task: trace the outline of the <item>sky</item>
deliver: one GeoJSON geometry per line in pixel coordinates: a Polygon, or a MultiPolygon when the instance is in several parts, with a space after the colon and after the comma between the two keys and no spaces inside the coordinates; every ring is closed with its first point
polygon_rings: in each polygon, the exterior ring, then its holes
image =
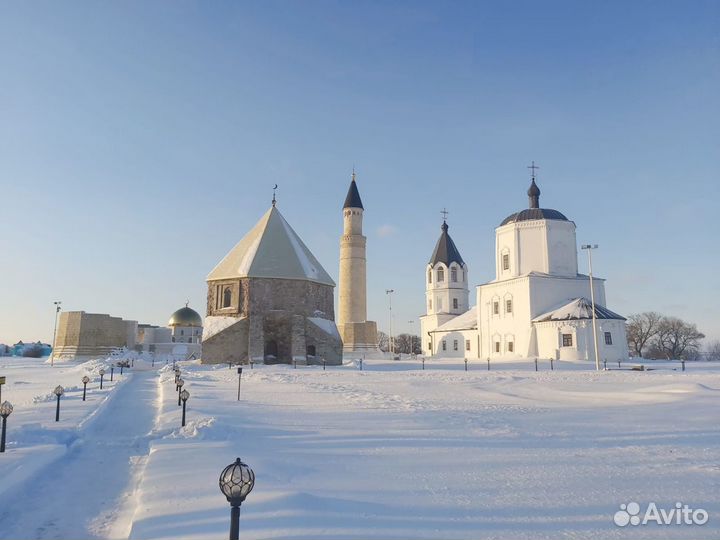
{"type": "MultiPolygon", "coordinates": [[[[277,182],[278,208],[337,282],[341,209],[354,165],[365,210],[368,265],[368,317],[388,331],[388,289],[393,289],[394,331],[417,331],[424,308],[424,270],[440,232],[441,210],[447,207],[450,232],[468,266],[471,285],[494,278],[494,228],[508,215],[527,206],[528,164],[537,162],[542,207],[558,209],[577,224],[577,243],[598,243],[593,259],[594,274],[606,279],[608,308],[624,315],[652,310],[693,321],[711,339],[720,339],[720,244],[716,217],[720,188],[720,3],[716,1],[305,2],[132,2],[0,2],[0,343],[52,339],[55,300],[65,309],[98,312],[161,325],[185,302],[205,315],[206,275],[268,209],[277,182]]],[[[587,262],[580,251],[580,272],[587,272],[587,262]]]]}

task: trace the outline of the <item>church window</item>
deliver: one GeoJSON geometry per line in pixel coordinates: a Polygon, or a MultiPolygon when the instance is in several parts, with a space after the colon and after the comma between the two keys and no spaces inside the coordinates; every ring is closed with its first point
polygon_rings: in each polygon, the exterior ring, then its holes
{"type": "Polygon", "coordinates": [[[432,299],[428,300],[428,311],[431,311],[432,309],[432,300],[430,300],[432,299]]]}
{"type": "Polygon", "coordinates": [[[180,333],[181,336],[184,335],[184,330],[181,330],[180,333]]]}
{"type": "Polygon", "coordinates": [[[458,309],[458,300],[457,298],[453,298],[453,309],[458,309]]]}
{"type": "Polygon", "coordinates": [[[458,340],[454,340],[453,345],[453,350],[456,351],[458,350],[458,340]]]}
{"type": "Polygon", "coordinates": [[[509,259],[509,254],[503,254],[502,257],[502,266],[503,270],[509,270],[510,266],[509,259]]]}
{"type": "Polygon", "coordinates": [[[513,310],[512,299],[508,299],[507,301],[506,299],[506,313],[512,313],[513,310]]]}
{"type": "Polygon", "coordinates": [[[605,345],[612,345],[612,337],[611,332],[606,332],[604,333],[605,341],[605,345]]]}
{"type": "Polygon", "coordinates": [[[514,343],[511,341],[507,343],[507,348],[508,352],[514,352],[514,343]]]}
{"type": "Polygon", "coordinates": [[[494,315],[498,315],[499,313],[499,303],[498,301],[494,301],[493,304],[493,313],[494,315]]]}
{"type": "Polygon", "coordinates": [[[444,339],[442,342],[442,350],[445,351],[446,351],[446,342],[444,339]]]}
{"type": "Polygon", "coordinates": [[[562,346],[565,347],[572,347],[573,343],[572,334],[562,334],[562,346]]]}
{"type": "Polygon", "coordinates": [[[230,288],[231,287],[226,287],[223,293],[223,303],[222,307],[224,308],[231,307],[232,299],[232,292],[230,288]]]}
{"type": "Polygon", "coordinates": [[[176,338],[174,337],[172,337],[172,342],[175,342],[176,340],[176,338]]]}
{"type": "Polygon", "coordinates": [[[465,349],[466,351],[470,351],[470,340],[465,340],[465,349]]]}
{"type": "Polygon", "coordinates": [[[501,345],[499,341],[496,341],[495,344],[495,351],[496,353],[500,353],[500,347],[501,345]]]}
{"type": "Polygon", "coordinates": [[[432,283],[432,270],[428,270],[428,275],[427,279],[429,284],[432,283]]]}
{"type": "Polygon", "coordinates": [[[440,282],[444,282],[444,269],[442,268],[438,268],[437,273],[437,281],[440,282]]]}
{"type": "Polygon", "coordinates": [[[432,352],[432,342],[428,342],[428,344],[427,349],[432,352]]]}
{"type": "Polygon", "coordinates": [[[457,268],[453,267],[452,269],[451,267],[451,281],[453,282],[457,282],[457,268]]]}

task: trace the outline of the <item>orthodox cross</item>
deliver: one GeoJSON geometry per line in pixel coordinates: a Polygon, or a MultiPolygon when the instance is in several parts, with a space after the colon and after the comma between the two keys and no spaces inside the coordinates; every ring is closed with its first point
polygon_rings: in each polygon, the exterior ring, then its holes
{"type": "Polygon", "coordinates": [[[352,173],[352,181],[355,181],[356,178],[355,167],[353,164],[352,173]]]}
{"type": "Polygon", "coordinates": [[[449,213],[444,207],[443,210],[440,212],[443,217],[443,221],[446,221],[447,217],[447,216],[449,213]]]}
{"type": "Polygon", "coordinates": [[[535,180],[536,178],[536,172],[535,174],[536,169],[539,169],[540,167],[535,165],[534,161],[533,160],[531,166],[526,167],[532,170],[531,171],[532,179],[535,180]]]}

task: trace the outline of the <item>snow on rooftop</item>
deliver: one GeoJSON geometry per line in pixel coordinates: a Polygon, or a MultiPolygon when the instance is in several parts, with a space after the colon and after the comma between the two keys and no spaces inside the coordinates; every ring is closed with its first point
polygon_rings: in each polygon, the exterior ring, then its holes
{"type": "Polygon", "coordinates": [[[335,283],[302,240],[287,222],[277,208],[272,206],[262,217],[250,231],[246,234],[208,275],[208,281],[241,277],[257,277],[295,279],[302,279],[333,286],[335,283]]]}
{"type": "Polygon", "coordinates": [[[339,333],[335,322],[331,320],[326,319],[317,317],[310,317],[306,320],[308,320],[314,324],[326,333],[336,338],[340,339],[339,333]]]}
{"type": "MultiPolygon", "coordinates": [[[[569,320],[592,319],[592,302],[586,298],[582,297],[576,298],[565,304],[553,310],[534,318],[532,322],[540,322],[558,320],[569,320]]],[[[625,320],[625,318],[596,303],[595,306],[595,317],[598,319],[612,319],[625,320]]]]}
{"type": "Polygon", "coordinates": [[[202,337],[204,341],[224,330],[241,319],[236,317],[220,316],[208,316],[205,320],[202,337]]]}
{"type": "Polygon", "coordinates": [[[437,332],[443,332],[468,329],[476,329],[478,325],[477,322],[477,312],[475,306],[465,313],[461,314],[442,325],[435,330],[437,332]]]}

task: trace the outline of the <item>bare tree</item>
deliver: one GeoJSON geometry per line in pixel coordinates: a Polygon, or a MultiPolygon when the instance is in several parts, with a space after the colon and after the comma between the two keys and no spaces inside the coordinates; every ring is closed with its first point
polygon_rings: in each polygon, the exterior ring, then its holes
{"type": "Polygon", "coordinates": [[[706,355],[708,360],[713,361],[720,361],[720,340],[715,340],[708,345],[706,351],[706,355]]]}
{"type": "Polygon", "coordinates": [[[630,315],[627,324],[627,336],[628,346],[633,353],[637,356],[642,357],[645,349],[658,333],[660,325],[664,317],[659,313],[650,311],[638,314],[630,315]]]}
{"type": "Polygon", "coordinates": [[[695,324],[688,323],[676,317],[664,317],[659,326],[656,338],[656,346],[663,354],[667,359],[691,359],[695,357],[700,348],[700,341],[706,336],[699,332],[695,324]]]}
{"type": "Polygon", "coordinates": [[[378,345],[379,349],[383,352],[389,351],[389,335],[381,331],[377,332],[378,345]]]}

